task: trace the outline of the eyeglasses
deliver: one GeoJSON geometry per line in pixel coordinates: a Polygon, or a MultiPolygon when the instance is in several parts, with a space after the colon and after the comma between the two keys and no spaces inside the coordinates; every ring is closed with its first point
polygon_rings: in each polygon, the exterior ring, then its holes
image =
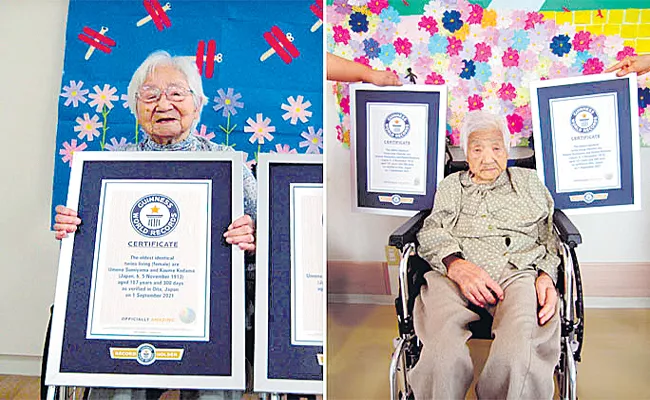
{"type": "Polygon", "coordinates": [[[146,103],[153,103],[159,101],[163,93],[164,93],[168,100],[174,102],[179,102],[184,100],[189,95],[194,92],[190,89],[173,85],[169,85],[164,91],[155,86],[142,86],[136,94],[136,97],[140,100],[146,103]]]}

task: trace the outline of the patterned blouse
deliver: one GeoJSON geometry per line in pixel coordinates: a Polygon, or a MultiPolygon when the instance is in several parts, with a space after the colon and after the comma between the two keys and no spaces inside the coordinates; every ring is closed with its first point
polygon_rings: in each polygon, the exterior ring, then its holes
{"type": "Polygon", "coordinates": [[[445,275],[447,271],[441,260],[447,256],[459,252],[467,260],[485,269],[497,283],[502,284],[514,275],[524,271],[545,271],[556,283],[559,260],[552,222],[554,206],[553,198],[532,169],[510,167],[493,182],[488,184],[477,184],[472,181],[468,170],[447,176],[438,186],[433,210],[418,234],[419,254],[432,265],[433,269],[445,275]]]}

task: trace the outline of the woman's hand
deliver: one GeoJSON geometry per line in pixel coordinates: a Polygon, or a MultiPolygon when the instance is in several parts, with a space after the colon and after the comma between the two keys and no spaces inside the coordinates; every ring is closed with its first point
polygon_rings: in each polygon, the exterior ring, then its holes
{"type": "Polygon", "coordinates": [[[458,285],[461,292],[466,299],[477,306],[485,308],[489,305],[493,305],[504,298],[504,293],[502,289],[489,275],[484,269],[462,258],[458,258],[449,265],[447,269],[447,276],[458,285]]]}
{"type": "Polygon", "coordinates": [[[558,300],[557,292],[554,284],[550,276],[544,272],[541,272],[537,278],[535,284],[536,291],[539,305],[540,305],[541,309],[538,316],[540,325],[544,325],[547,321],[551,319],[555,313],[558,300]]]}
{"type": "Polygon", "coordinates": [[[642,75],[650,71],[650,54],[642,55],[627,57],[621,61],[605,70],[606,73],[611,72],[618,70],[617,72],[617,76],[623,76],[630,73],[636,72],[638,75],[642,75]]]}
{"type": "Polygon", "coordinates": [[[229,225],[227,232],[222,235],[226,238],[226,242],[230,244],[238,245],[240,249],[251,252],[254,252],[256,247],[255,242],[255,229],[253,220],[249,215],[245,215],[239,218],[238,218],[229,225]]]}
{"type": "Polygon", "coordinates": [[[60,240],[67,237],[69,233],[75,232],[77,228],[81,223],[81,219],[78,216],[76,211],[65,207],[59,204],[55,209],[56,212],[55,221],[56,222],[53,227],[55,231],[55,236],[57,240],[60,240]]]}

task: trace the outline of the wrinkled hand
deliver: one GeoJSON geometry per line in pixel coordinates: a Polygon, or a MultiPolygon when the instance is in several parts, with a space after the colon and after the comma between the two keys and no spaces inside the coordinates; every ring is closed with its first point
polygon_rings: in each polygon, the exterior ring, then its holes
{"type": "Polygon", "coordinates": [[[638,75],[642,75],[650,71],[650,54],[645,54],[647,55],[642,55],[627,57],[621,61],[605,70],[604,72],[612,72],[618,70],[616,75],[620,77],[630,73],[636,72],[638,75]]]}
{"type": "Polygon", "coordinates": [[[457,259],[448,266],[447,276],[458,285],[463,295],[472,303],[480,307],[485,307],[489,304],[496,304],[497,300],[491,292],[490,289],[495,293],[499,300],[503,300],[504,294],[502,289],[489,275],[485,270],[474,264],[464,259],[457,259]]]}
{"type": "Polygon", "coordinates": [[[555,313],[558,300],[557,292],[554,284],[550,276],[544,272],[541,272],[537,278],[535,284],[538,301],[541,308],[538,315],[540,325],[544,325],[547,321],[551,319],[555,313]]]}
{"type": "Polygon", "coordinates": [[[65,207],[62,205],[58,205],[55,209],[56,212],[55,221],[56,222],[53,227],[55,231],[55,239],[60,240],[67,237],[69,233],[75,232],[77,228],[81,223],[81,219],[78,216],[76,211],[65,207]]]}
{"type": "Polygon", "coordinates": [[[251,252],[255,251],[256,246],[255,243],[255,229],[253,220],[248,214],[238,218],[229,225],[227,232],[222,235],[226,238],[226,242],[230,244],[238,245],[240,249],[251,252]]]}
{"type": "Polygon", "coordinates": [[[385,71],[373,70],[370,75],[369,83],[379,86],[401,86],[402,84],[398,76],[394,73],[390,71],[385,71]]]}

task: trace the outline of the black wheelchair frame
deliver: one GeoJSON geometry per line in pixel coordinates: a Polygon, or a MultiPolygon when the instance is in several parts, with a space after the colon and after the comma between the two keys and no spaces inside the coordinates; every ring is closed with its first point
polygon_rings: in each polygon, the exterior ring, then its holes
{"type": "MultiPolygon", "coordinates": [[[[416,235],[432,210],[422,210],[399,227],[390,235],[388,244],[397,248],[400,254],[399,275],[399,291],[395,304],[398,322],[399,336],[391,359],[389,376],[390,382],[391,400],[412,400],[414,396],[408,382],[408,373],[418,361],[422,345],[415,333],[412,316],[415,301],[424,282],[424,274],[431,270],[429,264],[417,255],[418,242],[416,235]]],[[[583,344],[584,318],[583,295],[580,271],[575,249],[582,241],[580,233],[567,216],[560,209],[555,209],[553,217],[554,230],[561,244],[559,254],[561,261],[557,286],[560,301],[561,337],[561,355],[555,373],[561,398],[575,400],[577,396],[577,362],[581,361],[581,353],[583,344]]],[[[469,308],[480,316],[479,320],[469,324],[473,339],[492,339],[491,326],[493,317],[484,309],[470,304],[469,308]]],[[[465,161],[454,161],[448,151],[449,160],[445,167],[445,175],[455,171],[468,169],[465,161]]],[[[534,168],[535,163],[533,156],[522,160],[517,160],[516,166],[534,168]]]]}

